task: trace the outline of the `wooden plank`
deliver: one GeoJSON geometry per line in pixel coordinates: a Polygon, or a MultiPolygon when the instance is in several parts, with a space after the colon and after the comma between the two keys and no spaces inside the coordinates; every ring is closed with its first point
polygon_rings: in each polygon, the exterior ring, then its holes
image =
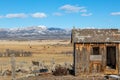
{"type": "Polygon", "coordinates": [[[116,69],[119,74],[119,70],[118,72],[119,68],[118,70],[119,66],[119,44],[116,44],[116,69]]]}
{"type": "Polygon", "coordinates": [[[77,74],[77,51],[76,47],[77,47],[75,43],[74,45],[74,72],[76,76],[77,74]]]}
{"type": "Polygon", "coordinates": [[[80,56],[81,57],[82,57],[81,54],[81,49],[82,51],[81,47],[82,48],[80,44],[75,44],[74,59],[74,64],[75,68],[74,66],[75,70],[74,68],[75,72],[75,75],[79,75],[81,71],[81,68],[80,70],[81,67],[81,63],[82,65],[81,60],[80,56]]]}
{"type": "Polygon", "coordinates": [[[90,55],[90,61],[102,61],[102,55],[90,55]]]}
{"type": "Polygon", "coordinates": [[[90,52],[89,54],[90,50],[89,52],[90,48],[89,50],[90,47],[89,46],[91,45],[87,44],[86,47],[86,56],[87,54],[86,59],[86,73],[89,73],[89,64],[90,60],[89,62],[89,58],[90,52]]]}
{"type": "Polygon", "coordinates": [[[103,70],[105,70],[106,66],[106,54],[107,56],[106,51],[106,47],[105,43],[103,49],[102,47],[103,53],[103,57],[102,55],[103,63],[102,61],[103,65],[103,70]]]}
{"type": "Polygon", "coordinates": [[[90,71],[89,67],[90,63],[90,45],[88,45],[87,50],[87,59],[88,59],[87,63],[88,61],[87,66],[87,70],[88,74],[90,71]]]}
{"type": "Polygon", "coordinates": [[[104,56],[105,52],[104,54],[104,45],[103,43],[100,47],[100,52],[102,56],[102,63],[101,61],[102,67],[102,71],[103,71],[105,67],[104,56]]]}
{"type": "Polygon", "coordinates": [[[118,69],[119,71],[119,75],[120,73],[120,43],[118,46],[118,51],[119,55],[118,53],[119,59],[118,57],[119,61],[118,63],[119,65],[118,69]]]}

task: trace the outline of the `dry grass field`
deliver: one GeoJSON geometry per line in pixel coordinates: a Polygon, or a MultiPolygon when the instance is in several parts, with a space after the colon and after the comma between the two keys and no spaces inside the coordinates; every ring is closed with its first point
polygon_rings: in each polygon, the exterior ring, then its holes
{"type": "MultiPolygon", "coordinates": [[[[0,53],[5,52],[7,48],[8,49],[17,51],[21,51],[21,50],[25,51],[29,51],[33,53],[31,57],[16,57],[16,61],[25,61],[29,62],[33,60],[42,60],[48,62],[52,59],[54,59],[57,63],[61,63],[66,61],[71,62],[72,62],[72,53],[71,55],[72,49],[73,51],[72,44],[71,46],[69,39],[68,41],[66,40],[67,41],[59,40],[45,40],[41,41],[0,41],[0,53]],[[69,54],[64,54],[67,53],[69,54]],[[70,51],[70,55],[69,53],[70,51]]],[[[2,62],[7,62],[11,59],[8,57],[1,57],[0,60],[2,62]]]]}
{"type": "MultiPolygon", "coordinates": [[[[73,62],[73,53],[72,55],[73,50],[72,43],[71,45],[70,40],[39,40],[37,41],[0,41],[0,53],[4,53],[6,50],[7,49],[18,51],[28,51],[32,52],[32,56],[26,57],[15,57],[16,63],[16,68],[21,67],[29,68],[32,64],[32,61],[38,61],[42,62],[46,65],[48,65],[48,66],[52,64],[52,63],[54,59],[55,64],[65,64],[66,62],[72,64],[73,62]]],[[[71,75],[63,76],[52,76],[54,75],[42,76],[42,77],[40,76],[24,78],[26,74],[18,74],[20,75],[16,75],[17,80],[103,80],[103,77],[99,77],[99,76],[94,79],[94,77],[85,77],[87,76],[83,77],[80,76],[76,77],[71,75]]],[[[1,70],[3,71],[8,69],[11,70],[11,57],[0,57],[0,72],[1,70]]],[[[11,76],[0,76],[0,80],[11,80],[11,76]]]]}
{"type": "MultiPolygon", "coordinates": [[[[31,41],[7,41],[3,40],[5,41],[0,41],[0,53],[2,53],[6,51],[6,49],[8,49],[18,51],[28,51],[32,52],[32,56],[28,57],[18,57],[14,58],[16,59],[16,66],[27,66],[29,67],[32,63],[30,62],[35,61],[39,61],[44,62],[45,65],[50,65],[52,60],[54,60],[56,64],[65,64],[63,63],[67,62],[72,64],[73,59],[72,52],[73,50],[72,45],[71,45],[69,40],[47,40],[31,41]]],[[[0,57],[0,65],[2,70],[6,69],[10,69],[11,65],[10,63],[11,59],[10,57],[0,57]]],[[[3,79],[5,80],[5,78],[3,79]]],[[[2,80],[1,78],[0,80],[2,80]]]]}

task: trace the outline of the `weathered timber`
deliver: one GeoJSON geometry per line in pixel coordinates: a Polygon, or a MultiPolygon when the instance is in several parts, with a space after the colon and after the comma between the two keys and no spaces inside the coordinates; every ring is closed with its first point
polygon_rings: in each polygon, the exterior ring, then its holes
{"type": "Polygon", "coordinates": [[[93,72],[105,74],[120,74],[120,30],[116,29],[74,29],[72,30],[71,39],[72,39],[71,42],[72,43],[75,45],[73,47],[74,51],[74,65],[73,70],[74,68],[75,75],[89,74],[94,75],[94,73],[93,72]]]}

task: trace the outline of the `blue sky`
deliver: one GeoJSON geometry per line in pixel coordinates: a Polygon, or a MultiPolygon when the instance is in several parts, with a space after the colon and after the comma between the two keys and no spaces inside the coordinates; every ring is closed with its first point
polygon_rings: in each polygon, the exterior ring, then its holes
{"type": "Polygon", "coordinates": [[[74,26],[76,27],[83,28],[120,28],[120,0],[0,0],[0,28],[8,28],[23,27],[36,26],[38,25],[50,27],[71,28],[74,26]]]}

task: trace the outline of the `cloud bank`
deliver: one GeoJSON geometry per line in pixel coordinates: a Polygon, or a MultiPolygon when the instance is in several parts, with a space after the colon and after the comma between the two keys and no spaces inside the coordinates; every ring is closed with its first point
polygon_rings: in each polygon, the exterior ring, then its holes
{"type": "Polygon", "coordinates": [[[34,18],[46,18],[48,16],[44,13],[36,12],[38,13],[34,13],[30,15],[34,18]]]}
{"type": "Polygon", "coordinates": [[[88,12],[87,8],[83,6],[79,6],[67,4],[62,6],[60,8],[58,8],[66,13],[80,13],[81,16],[91,16],[93,14],[89,12],[88,12]]]}
{"type": "Polygon", "coordinates": [[[6,14],[6,16],[4,17],[9,18],[24,18],[28,16],[24,13],[17,13],[15,14],[6,14]]]}
{"type": "Polygon", "coordinates": [[[60,10],[64,10],[66,12],[71,13],[82,12],[86,12],[87,11],[86,8],[81,6],[82,7],[78,6],[76,6],[67,4],[65,5],[64,5],[59,8],[60,10]]]}
{"type": "Polygon", "coordinates": [[[11,13],[4,15],[0,15],[0,18],[27,18],[29,16],[33,18],[46,18],[47,16],[45,13],[41,12],[38,12],[30,14],[22,13],[11,13]]]}
{"type": "Polygon", "coordinates": [[[115,16],[120,16],[120,12],[114,12],[110,13],[110,15],[115,16]]]}

